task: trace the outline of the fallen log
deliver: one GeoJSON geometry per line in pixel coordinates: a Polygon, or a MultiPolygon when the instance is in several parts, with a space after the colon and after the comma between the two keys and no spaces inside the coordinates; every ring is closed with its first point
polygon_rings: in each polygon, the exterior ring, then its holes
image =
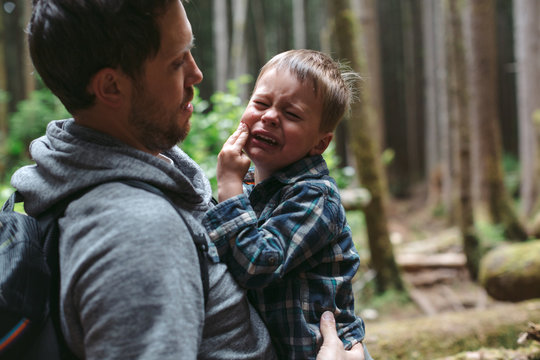
{"type": "Polygon", "coordinates": [[[396,360],[401,359],[435,359],[456,354],[463,351],[476,350],[485,347],[496,347],[515,348],[520,333],[526,328],[529,321],[538,321],[540,317],[540,300],[517,303],[504,303],[485,310],[478,310],[474,309],[457,312],[451,312],[418,318],[366,324],[366,337],[365,342],[371,354],[374,359],[396,360]]]}
{"type": "Polygon", "coordinates": [[[465,267],[466,261],[465,255],[460,253],[451,253],[433,254],[429,255],[425,254],[407,253],[403,253],[396,256],[396,263],[405,271],[417,271],[425,269],[444,268],[461,268],[465,267]]]}
{"type": "Polygon", "coordinates": [[[451,356],[442,358],[436,360],[502,360],[500,359],[509,360],[521,360],[540,359],[540,346],[532,343],[531,345],[515,349],[494,348],[496,349],[482,349],[470,352],[465,352],[451,356]]]}
{"type": "Polygon", "coordinates": [[[340,192],[341,202],[343,206],[346,211],[363,210],[368,205],[371,200],[371,194],[367,189],[363,188],[352,188],[348,189],[341,189],[340,192]]]}

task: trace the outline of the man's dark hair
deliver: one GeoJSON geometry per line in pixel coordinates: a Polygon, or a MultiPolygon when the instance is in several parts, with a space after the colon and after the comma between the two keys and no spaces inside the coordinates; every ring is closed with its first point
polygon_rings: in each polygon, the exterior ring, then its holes
{"type": "Polygon", "coordinates": [[[142,74],[144,61],[157,55],[160,45],[160,34],[158,20],[174,0],[34,0],[32,15],[27,29],[30,53],[34,66],[46,85],[62,102],[70,113],[90,107],[94,104],[95,96],[86,90],[92,76],[101,69],[109,67],[119,69],[135,80],[142,74]]]}

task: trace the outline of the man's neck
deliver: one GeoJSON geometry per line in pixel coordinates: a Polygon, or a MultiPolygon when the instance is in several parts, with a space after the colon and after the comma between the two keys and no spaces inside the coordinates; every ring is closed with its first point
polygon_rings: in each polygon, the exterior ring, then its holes
{"type": "Polygon", "coordinates": [[[122,116],[121,111],[113,116],[108,112],[99,111],[98,109],[92,108],[93,109],[78,111],[74,116],[75,122],[79,125],[90,128],[108,135],[134,148],[148,153],[154,156],[158,156],[159,152],[157,151],[153,152],[148,150],[137,138],[129,129],[127,115],[122,116]]]}

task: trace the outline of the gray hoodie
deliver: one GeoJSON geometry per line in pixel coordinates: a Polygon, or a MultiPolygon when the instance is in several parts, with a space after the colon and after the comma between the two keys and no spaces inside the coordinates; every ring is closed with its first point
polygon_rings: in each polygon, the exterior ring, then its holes
{"type": "Polygon", "coordinates": [[[114,181],[121,179],[137,179],[158,187],[170,197],[196,232],[203,232],[200,220],[212,202],[209,183],[199,167],[177,147],[163,154],[174,163],[134,149],[106,135],[78,125],[71,119],[49,123],[46,136],[33,141],[30,152],[36,164],[19,169],[12,177],[12,185],[24,195],[26,213],[36,216],[68,195],[87,187],[93,187],[78,199],[71,202],[59,223],[61,234],[59,247],[61,276],[60,302],[62,330],[70,347],[81,359],[258,359],[275,358],[266,329],[258,315],[248,303],[244,291],[238,287],[223,264],[211,260],[209,264],[210,292],[205,312],[201,279],[196,250],[185,223],[165,199],[145,191],[114,181]]]}

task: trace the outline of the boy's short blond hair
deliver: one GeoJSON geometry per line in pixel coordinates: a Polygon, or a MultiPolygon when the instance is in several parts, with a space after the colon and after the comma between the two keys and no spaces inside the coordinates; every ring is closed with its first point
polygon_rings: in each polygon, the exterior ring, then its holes
{"type": "Polygon", "coordinates": [[[268,61],[262,68],[258,76],[255,87],[263,74],[270,69],[283,70],[289,70],[300,82],[311,81],[316,95],[321,99],[323,104],[321,117],[320,132],[330,132],[334,131],[339,122],[348,111],[353,100],[355,82],[360,77],[348,67],[335,61],[328,55],[319,51],[304,49],[299,50],[291,50],[278,54],[268,61]]]}

